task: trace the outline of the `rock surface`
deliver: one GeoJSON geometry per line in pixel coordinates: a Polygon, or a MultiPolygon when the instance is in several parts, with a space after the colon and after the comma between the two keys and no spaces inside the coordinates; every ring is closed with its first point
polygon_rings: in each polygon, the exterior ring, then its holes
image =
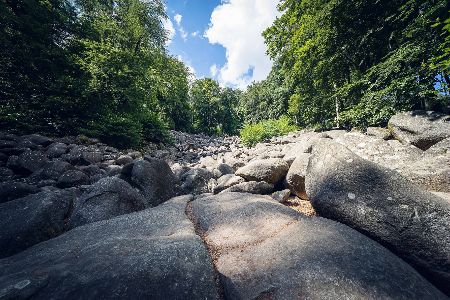
{"type": "Polygon", "coordinates": [[[201,239],[196,235],[192,224],[184,214],[188,196],[171,200],[159,207],[76,228],[57,238],[39,244],[13,257],[0,260],[0,292],[2,297],[8,299],[92,299],[96,298],[111,299],[218,299],[218,293],[214,280],[214,270],[208,253],[201,239]]]}
{"type": "Polygon", "coordinates": [[[53,238],[61,234],[65,229],[65,221],[69,214],[72,203],[76,197],[76,190],[63,190],[61,191],[45,191],[22,198],[0,204],[0,258],[12,255],[43,241],[53,238]]]}
{"type": "Polygon", "coordinates": [[[259,194],[264,195],[272,193],[274,189],[274,186],[264,181],[259,182],[255,181],[248,181],[250,182],[245,182],[234,185],[220,192],[220,193],[239,192],[244,193],[259,194]]]}
{"type": "Polygon", "coordinates": [[[395,138],[405,143],[409,143],[423,150],[426,150],[435,144],[446,138],[450,137],[450,116],[440,114],[435,112],[413,111],[414,112],[399,113],[392,117],[389,121],[388,127],[395,138]]]}
{"type": "Polygon", "coordinates": [[[430,193],[424,192],[397,173],[360,158],[341,145],[325,140],[315,146],[308,167],[306,181],[306,187],[308,195],[314,207],[320,215],[346,224],[364,233],[385,245],[412,265],[431,281],[447,293],[450,293],[449,285],[450,279],[450,235],[448,229],[450,225],[450,203],[430,193]]]}
{"type": "Polygon", "coordinates": [[[178,181],[166,162],[162,160],[153,158],[147,158],[144,160],[139,160],[126,166],[122,171],[121,176],[132,185],[138,188],[144,195],[146,207],[153,207],[158,205],[177,195],[179,193],[178,186],[178,181]]]}
{"type": "Polygon", "coordinates": [[[375,242],[346,226],[332,221],[320,218],[309,219],[294,211],[263,196],[235,193],[228,193],[195,199],[191,204],[190,211],[210,250],[215,254],[216,267],[219,273],[225,299],[349,299],[412,298],[416,299],[427,298],[445,299],[446,297],[403,261],[375,242]]]}
{"type": "Polygon", "coordinates": [[[137,192],[133,187],[123,180],[115,177],[109,177],[100,180],[94,184],[88,187],[86,191],[79,197],[75,203],[75,207],[69,222],[71,228],[77,227],[85,224],[108,219],[121,215],[145,209],[145,198],[137,192]]]}
{"type": "Polygon", "coordinates": [[[306,171],[308,164],[310,154],[306,153],[301,153],[297,155],[297,156],[290,167],[288,172],[286,176],[286,188],[290,189],[291,193],[296,195],[302,199],[308,199],[305,189],[305,181],[306,171]]]}
{"type": "Polygon", "coordinates": [[[256,160],[251,162],[243,167],[239,168],[234,174],[241,177],[248,181],[264,181],[271,184],[275,184],[281,181],[285,177],[288,172],[289,166],[284,160],[275,158],[271,158],[267,159],[261,160],[256,160]]]}

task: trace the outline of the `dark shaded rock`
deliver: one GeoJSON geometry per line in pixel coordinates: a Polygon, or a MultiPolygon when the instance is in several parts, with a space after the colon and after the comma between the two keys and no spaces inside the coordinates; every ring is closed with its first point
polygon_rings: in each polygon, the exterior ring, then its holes
{"type": "Polygon", "coordinates": [[[155,208],[118,217],[110,220],[92,223],[72,230],[57,238],[39,244],[30,249],[15,256],[0,261],[0,289],[4,298],[11,299],[137,299],[218,299],[218,294],[214,280],[214,270],[208,253],[201,239],[195,234],[194,227],[185,214],[186,201],[191,197],[180,197],[155,208]]]}
{"type": "Polygon", "coordinates": [[[0,153],[0,162],[4,162],[6,163],[9,157],[10,156],[8,156],[5,154],[1,152],[0,153]]]}
{"type": "Polygon", "coordinates": [[[12,148],[8,148],[0,149],[0,152],[8,156],[17,155],[17,156],[25,152],[26,151],[30,149],[26,148],[21,148],[16,147],[12,148]]]}
{"type": "Polygon", "coordinates": [[[413,266],[433,283],[450,295],[450,284],[450,238],[448,230],[450,226],[450,203],[430,193],[423,191],[397,173],[360,158],[341,145],[328,141],[323,141],[314,147],[313,153],[307,170],[306,187],[308,195],[314,207],[320,215],[349,225],[387,246],[398,255],[413,266]]]}
{"type": "Polygon", "coordinates": [[[116,163],[118,165],[125,165],[133,162],[133,158],[130,156],[126,155],[122,155],[117,158],[116,163]]]}
{"type": "Polygon", "coordinates": [[[22,136],[21,140],[29,141],[37,145],[39,145],[45,147],[53,143],[53,140],[50,138],[37,134],[32,134],[30,135],[22,136]]]}
{"type": "Polygon", "coordinates": [[[271,184],[275,184],[282,180],[286,175],[289,169],[289,165],[282,159],[274,158],[267,159],[261,160],[256,160],[251,162],[245,166],[237,170],[235,174],[243,178],[248,181],[264,181],[271,184]]]}
{"type": "MultiPolygon", "coordinates": [[[[0,257],[6,257],[17,253],[40,242],[50,239],[59,235],[64,231],[65,225],[64,223],[69,213],[72,203],[76,197],[76,190],[63,190],[54,192],[45,191],[22,198],[0,204],[0,257]]],[[[0,269],[5,269],[1,266],[0,269]]]]}
{"type": "Polygon", "coordinates": [[[18,161],[19,166],[16,170],[21,173],[30,174],[38,170],[44,166],[48,161],[48,159],[45,155],[45,154],[40,151],[26,151],[19,156],[18,161]]]}
{"type": "Polygon", "coordinates": [[[86,191],[79,197],[75,203],[75,207],[69,223],[71,228],[98,221],[110,219],[117,216],[145,209],[145,202],[143,197],[129,184],[124,180],[114,177],[108,177],[100,180],[94,184],[88,187],[86,191]]]}
{"type": "Polygon", "coordinates": [[[73,169],[74,168],[70,163],[63,161],[52,161],[47,163],[41,168],[41,169],[37,171],[31,176],[33,179],[40,180],[44,180],[48,179],[57,180],[66,172],[73,169]]]}
{"type": "Polygon", "coordinates": [[[245,182],[245,179],[242,178],[233,174],[222,175],[217,181],[217,185],[213,188],[213,193],[216,194],[232,186],[245,182]]]}
{"type": "Polygon", "coordinates": [[[101,152],[93,150],[89,150],[86,148],[82,146],[74,146],[70,151],[69,153],[62,155],[62,158],[74,165],[86,165],[98,163],[102,161],[103,156],[101,152]]]}
{"type": "Polygon", "coordinates": [[[259,194],[264,195],[272,193],[274,189],[273,185],[263,181],[259,182],[253,181],[249,181],[251,182],[245,182],[234,185],[220,192],[221,193],[237,192],[244,193],[259,194]]]}
{"type": "Polygon", "coordinates": [[[299,153],[294,161],[290,167],[288,172],[286,176],[286,188],[290,189],[292,193],[302,199],[308,199],[305,189],[305,181],[306,171],[308,164],[310,154],[306,153],[299,153]]]}
{"type": "Polygon", "coordinates": [[[89,179],[87,175],[83,172],[78,170],[68,170],[70,171],[66,171],[61,177],[60,176],[57,182],[57,186],[61,188],[65,188],[72,187],[80,185],[88,184],[89,183],[89,179]]]}
{"type": "Polygon", "coordinates": [[[91,165],[87,166],[83,166],[79,167],[79,170],[83,172],[90,177],[92,176],[101,174],[104,175],[106,174],[106,171],[100,168],[99,166],[95,165],[91,165]]]}
{"type": "Polygon", "coordinates": [[[205,168],[195,168],[186,172],[182,175],[181,179],[183,183],[182,183],[181,187],[185,193],[195,194],[199,194],[211,192],[212,188],[210,182],[214,177],[214,173],[205,168]]]}
{"type": "Polygon", "coordinates": [[[15,148],[17,144],[17,142],[16,141],[8,140],[0,140],[0,149],[11,148],[15,148]]]}
{"type": "Polygon", "coordinates": [[[107,167],[107,172],[108,176],[113,176],[120,175],[122,170],[122,167],[117,165],[111,165],[107,167]]]}
{"type": "Polygon", "coordinates": [[[145,160],[139,160],[127,165],[122,168],[121,178],[129,182],[133,186],[137,187],[145,197],[146,207],[151,207],[156,206],[166,201],[179,193],[178,181],[168,165],[165,161],[153,158],[146,157],[145,160]]]}
{"type": "Polygon", "coordinates": [[[269,197],[235,193],[227,193],[195,199],[191,205],[192,216],[209,247],[216,253],[216,267],[219,272],[225,299],[446,299],[446,297],[407,264],[382,246],[347,226],[322,218],[307,218],[291,209],[273,201],[269,197]]]}
{"type": "Polygon", "coordinates": [[[0,182],[8,181],[14,177],[14,173],[11,169],[4,167],[0,167],[0,182]]]}
{"type": "Polygon", "coordinates": [[[400,113],[395,115],[389,120],[388,127],[394,137],[402,142],[411,144],[423,150],[426,150],[435,144],[446,138],[450,137],[450,116],[441,114],[435,112],[415,111],[410,112],[400,113]]]}
{"type": "Polygon", "coordinates": [[[37,193],[40,189],[36,187],[35,186],[20,182],[3,182],[5,183],[0,183],[0,203],[8,202],[9,201],[27,196],[27,195],[37,193]]]}
{"type": "Polygon", "coordinates": [[[57,158],[66,153],[67,153],[68,149],[67,144],[57,142],[52,144],[47,148],[46,153],[47,157],[52,158],[57,158]]]}
{"type": "Polygon", "coordinates": [[[232,167],[227,164],[223,163],[222,163],[218,165],[217,168],[221,173],[222,175],[233,174],[235,173],[235,171],[232,167]]]}

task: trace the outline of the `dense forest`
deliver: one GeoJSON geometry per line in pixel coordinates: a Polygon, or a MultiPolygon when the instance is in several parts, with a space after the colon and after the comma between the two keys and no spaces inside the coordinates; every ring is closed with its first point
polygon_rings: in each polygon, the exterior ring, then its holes
{"type": "Polygon", "coordinates": [[[166,16],[164,3],[160,0],[0,0],[0,128],[23,133],[36,132],[52,135],[84,135],[96,137],[118,147],[137,147],[146,142],[170,142],[169,129],[210,134],[236,134],[242,130],[248,135],[263,134],[281,125],[285,131],[300,127],[323,129],[335,127],[348,128],[385,124],[391,115],[400,110],[421,109],[448,111],[450,102],[450,3],[446,0],[281,0],[279,6],[281,16],[263,34],[274,65],[266,80],[254,83],[244,91],[222,87],[212,79],[195,79],[183,63],[170,55],[165,47],[168,36],[162,23],[166,16]],[[261,126],[268,119],[269,125],[261,126]]]}

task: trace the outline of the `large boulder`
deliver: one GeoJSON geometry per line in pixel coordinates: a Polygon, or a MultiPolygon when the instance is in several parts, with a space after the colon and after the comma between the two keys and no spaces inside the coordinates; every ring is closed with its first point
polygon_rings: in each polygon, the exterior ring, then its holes
{"type": "Polygon", "coordinates": [[[21,138],[22,141],[28,141],[34,144],[42,146],[47,146],[53,143],[53,140],[50,138],[37,134],[33,134],[29,135],[23,136],[21,138]]]}
{"type": "Polygon", "coordinates": [[[43,152],[37,150],[35,151],[28,150],[19,155],[16,163],[12,167],[14,171],[19,173],[28,175],[38,170],[44,166],[48,161],[48,159],[43,152]]]}
{"type": "Polygon", "coordinates": [[[186,172],[181,176],[182,183],[181,188],[186,193],[195,194],[199,194],[211,192],[212,188],[211,180],[214,178],[214,174],[209,170],[205,168],[193,168],[186,172]]]}
{"type": "Polygon", "coordinates": [[[299,153],[294,161],[290,167],[288,172],[286,176],[286,188],[290,189],[291,193],[296,195],[302,199],[308,199],[306,194],[305,187],[305,181],[306,171],[308,164],[310,154],[306,153],[299,153]]]}
{"type": "Polygon", "coordinates": [[[145,202],[143,197],[129,184],[125,181],[116,177],[108,177],[100,180],[94,184],[88,187],[86,191],[75,201],[75,207],[70,219],[69,224],[71,228],[98,221],[110,219],[117,216],[145,209],[145,202]]]}
{"type": "Polygon", "coordinates": [[[177,179],[166,162],[162,160],[154,158],[146,157],[145,160],[139,160],[125,166],[121,172],[121,177],[132,185],[138,188],[144,196],[146,207],[154,207],[166,201],[175,196],[179,193],[179,188],[177,179]]]}
{"type": "Polygon", "coordinates": [[[321,218],[309,218],[264,196],[235,193],[226,193],[217,195],[197,198],[190,204],[188,211],[208,245],[215,255],[216,267],[219,273],[225,299],[409,299],[447,299],[444,295],[402,260],[377,243],[345,225],[321,218]]]}
{"type": "Polygon", "coordinates": [[[58,187],[63,188],[67,188],[82,185],[88,184],[89,182],[89,177],[83,172],[79,170],[68,170],[58,178],[57,185],[58,187]]]}
{"type": "Polygon", "coordinates": [[[213,189],[213,193],[216,194],[234,185],[236,185],[245,182],[245,179],[242,178],[233,174],[227,174],[222,176],[217,180],[217,184],[213,189]]]}
{"type": "Polygon", "coordinates": [[[411,144],[423,150],[426,150],[435,144],[448,137],[450,137],[450,116],[441,114],[435,112],[415,111],[410,112],[400,113],[395,115],[389,120],[388,127],[395,138],[405,143],[411,144]]]}
{"type": "Polygon", "coordinates": [[[44,180],[48,179],[57,180],[65,173],[70,170],[74,169],[74,167],[69,163],[64,161],[54,160],[56,161],[51,161],[45,164],[43,167],[32,174],[32,178],[36,180],[44,180]]]}
{"type": "Polygon", "coordinates": [[[306,188],[308,196],[319,215],[347,224],[353,227],[385,245],[414,267],[437,286],[450,295],[450,237],[448,229],[450,225],[450,203],[432,194],[422,190],[397,173],[365,160],[357,156],[343,146],[333,142],[325,140],[315,146],[308,167],[306,181],[306,188]]]}
{"type": "Polygon", "coordinates": [[[183,299],[218,299],[218,292],[214,279],[214,269],[209,255],[200,237],[195,234],[194,227],[185,214],[186,201],[191,197],[182,197],[167,202],[159,207],[118,217],[110,220],[97,222],[76,228],[59,237],[39,244],[17,255],[0,261],[0,289],[2,297],[6,299],[183,299]]]}
{"type": "Polygon", "coordinates": [[[0,258],[15,254],[33,245],[60,235],[65,229],[65,222],[73,202],[77,196],[75,190],[62,190],[60,191],[45,191],[22,198],[0,204],[0,258]]]}
{"type": "Polygon", "coordinates": [[[67,145],[63,143],[58,142],[54,143],[47,147],[46,154],[48,158],[57,158],[66,153],[67,153],[68,149],[67,145]]]}
{"type": "Polygon", "coordinates": [[[251,162],[243,167],[239,168],[235,173],[235,175],[242,177],[248,181],[264,181],[271,184],[276,184],[282,180],[286,175],[289,169],[289,165],[283,159],[275,158],[270,158],[268,159],[260,160],[256,160],[251,162]]]}
{"type": "Polygon", "coordinates": [[[221,191],[220,193],[238,192],[243,193],[259,194],[264,195],[272,193],[274,190],[274,185],[268,183],[264,181],[256,182],[258,181],[248,181],[250,182],[245,182],[233,185],[230,187],[221,191]]]}
{"type": "Polygon", "coordinates": [[[9,201],[27,196],[27,195],[37,193],[39,190],[39,188],[35,186],[26,183],[20,182],[2,182],[4,183],[0,183],[0,203],[8,202],[9,201]]]}

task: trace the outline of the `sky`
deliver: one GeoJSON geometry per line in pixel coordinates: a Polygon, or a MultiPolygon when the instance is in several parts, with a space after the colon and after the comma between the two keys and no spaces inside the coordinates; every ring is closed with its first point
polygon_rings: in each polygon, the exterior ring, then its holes
{"type": "Polygon", "coordinates": [[[251,82],[265,79],[270,71],[272,63],[267,55],[262,32],[271,25],[279,13],[277,9],[278,0],[166,0],[168,20],[163,23],[169,34],[170,39],[166,45],[169,53],[181,60],[188,66],[197,79],[208,77],[216,80],[223,86],[245,89],[251,82]]]}

